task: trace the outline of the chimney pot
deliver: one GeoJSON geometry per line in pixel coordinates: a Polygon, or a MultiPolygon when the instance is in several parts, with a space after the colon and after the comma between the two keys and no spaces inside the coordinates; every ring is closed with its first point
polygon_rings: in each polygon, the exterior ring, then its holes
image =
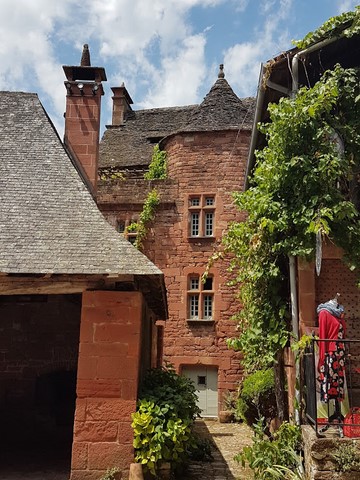
{"type": "Polygon", "coordinates": [[[111,89],[113,92],[113,106],[112,121],[112,125],[123,125],[125,120],[126,114],[132,110],[131,105],[133,102],[123,82],[120,87],[112,87],[111,89]]]}

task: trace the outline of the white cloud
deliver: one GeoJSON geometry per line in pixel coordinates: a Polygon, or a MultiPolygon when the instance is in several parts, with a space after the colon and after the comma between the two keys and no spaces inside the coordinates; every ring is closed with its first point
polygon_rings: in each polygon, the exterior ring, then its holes
{"type": "MultiPolygon", "coordinates": [[[[0,89],[34,91],[38,92],[41,98],[48,102],[47,108],[57,126],[62,125],[65,99],[64,80],[60,59],[65,49],[72,52],[73,58],[65,58],[65,64],[78,64],[83,43],[90,43],[92,64],[109,65],[115,73],[110,78],[112,86],[125,81],[134,100],[141,100],[143,105],[162,106],[195,102],[197,90],[205,75],[205,49],[207,28],[201,33],[195,31],[189,22],[189,12],[193,7],[212,8],[230,0],[108,0],[63,0],[59,2],[44,0],[0,0],[0,49],[0,89]],[[147,92],[141,99],[137,93],[145,88],[147,92]]],[[[245,8],[248,0],[240,0],[240,4],[245,8]]]]}
{"type": "Polygon", "coordinates": [[[251,0],[238,0],[236,3],[235,8],[237,12],[241,12],[245,11],[249,4],[249,1],[251,0]]]}
{"type": "Polygon", "coordinates": [[[338,13],[342,13],[350,11],[355,9],[355,6],[357,6],[359,2],[357,1],[359,0],[341,0],[339,5],[338,8],[338,13]]]}
{"type": "Polygon", "coordinates": [[[2,0],[0,8],[1,18],[7,20],[0,23],[0,89],[11,90],[38,91],[42,90],[59,117],[54,119],[55,123],[59,123],[59,119],[64,107],[64,89],[60,87],[63,81],[63,75],[56,58],[52,36],[57,22],[65,20],[74,0],[64,0],[60,2],[49,2],[45,0],[37,0],[30,2],[26,0],[2,0]]]}
{"type": "Polygon", "coordinates": [[[176,57],[165,57],[162,62],[161,69],[156,74],[154,85],[149,91],[141,105],[143,108],[149,108],[160,105],[173,105],[192,104],[197,102],[197,91],[204,81],[206,71],[204,50],[206,41],[203,34],[193,36],[188,37],[182,42],[181,49],[176,57]]]}
{"type": "Polygon", "coordinates": [[[260,70],[261,63],[266,61],[274,56],[282,50],[286,49],[290,43],[289,36],[286,27],[286,21],[290,14],[293,3],[293,0],[262,0],[262,12],[266,14],[263,23],[259,25],[256,31],[254,40],[237,44],[228,49],[224,54],[224,62],[228,72],[227,78],[233,86],[239,92],[240,96],[255,96],[260,70]]]}

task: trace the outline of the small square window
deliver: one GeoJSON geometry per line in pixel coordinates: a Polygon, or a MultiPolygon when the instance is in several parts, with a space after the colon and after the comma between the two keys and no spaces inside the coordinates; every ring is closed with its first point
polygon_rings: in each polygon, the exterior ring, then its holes
{"type": "Polygon", "coordinates": [[[119,220],[118,219],[116,228],[118,232],[123,233],[125,232],[125,221],[119,220]]]}
{"type": "Polygon", "coordinates": [[[198,380],[197,382],[198,386],[206,386],[206,376],[198,376],[198,380]]]}
{"type": "Polygon", "coordinates": [[[190,198],[190,206],[192,207],[196,206],[200,206],[200,197],[193,197],[195,198],[190,198]]]}
{"type": "Polygon", "coordinates": [[[214,197],[206,197],[205,200],[205,205],[208,206],[213,206],[215,204],[215,200],[214,197]]]}
{"type": "Polygon", "coordinates": [[[212,290],[213,288],[213,278],[208,276],[206,279],[204,284],[203,285],[203,290],[212,290]]]}

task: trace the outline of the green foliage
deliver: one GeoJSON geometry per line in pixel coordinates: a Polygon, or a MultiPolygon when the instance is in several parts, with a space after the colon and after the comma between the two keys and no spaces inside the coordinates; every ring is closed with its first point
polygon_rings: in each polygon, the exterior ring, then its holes
{"type": "Polygon", "coordinates": [[[359,451],[357,448],[355,443],[341,443],[337,445],[335,453],[331,454],[336,463],[337,471],[342,472],[348,472],[352,470],[356,470],[360,468],[360,458],[359,451]]]}
{"type": "Polygon", "coordinates": [[[356,34],[360,34],[360,6],[356,6],[354,11],[347,12],[331,18],[326,21],[323,25],[313,32],[309,32],[301,41],[292,41],[299,49],[304,49],[313,44],[324,39],[343,35],[347,37],[351,37],[356,34]]]}
{"type": "Polygon", "coordinates": [[[155,216],[155,211],[160,202],[160,197],[158,192],[155,188],[149,192],[143,206],[143,209],[139,217],[139,221],[131,223],[126,229],[126,232],[136,232],[137,234],[136,239],[134,244],[136,248],[141,249],[143,246],[143,242],[146,237],[148,230],[149,225],[153,220],[155,216]]]}
{"type": "Polygon", "coordinates": [[[314,335],[308,335],[304,334],[297,342],[293,342],[291,346],[291,350],[294,352],[295,356],[295,361],[297,362],[302,358],[305,353],[310,347],[313,341],[318,339],[319,338],[314,335]]]}
{"type": "Polygon", "coordinates": [[[135,461],[142,464],[155,476],[161,463],[170,462],[174,468],[185,461],[188,457],[191,450],[197,448],[191,428],[193,421],[200,412],[197,406],[197,397],[194,384],[190,379],[178,375],[170,365],[166,367],[151,370],[144,380],[141,390],[137,410],[132,416],[132,425],[134,432],[135,461]]]}
{"type": "Polygon", "coordinates": [[[234,282],[240,285],[240,297],[243,307],[238,317],[241,336],[229,340],[230,346],[243,352],[245,366],[249,371],[270,366],[275,362],[276,353],[284,347],[288,340],[289,297],[287,277],[288,255],[300,256],[310,259],[314,258],[317,232],[328,238],[344,250],[350,269],[360,267],[360,251],[359,192],[358,171],[360,164],[360,86],[358,69],[344,69],[337,65],[333,71],[327,71],[312,88],[301,88],[295,98],[282,98],[278,104],[269,105],[271,122],[259,128],[267,137],[267,146],[256,154],[257,162],[250,187],[247,191],[234,194],[235,203],[241,211],[248,211],[246,222],[232,224],[224,239],[225,250],[232,253],[232,270],[234,274],[234,282]]]}
{"type": "Polygon", "coordinates": [[[116,467],[112,467],[114,468],[109,468],[107,469],[105,474],[99,479],[101,480],[115,480],[120,477],[118,475],[120,471],[120,469],[116,467]]]}
{"type": "Polygon", "coordinates": [[[111,167],[103,167],[99,169],[99,174],[100,180],[108,181],[109,180],[125,180],[126,178],[124,173],[119,167],[113,166],[114,167],[109,166],[111,167]]]}
{"type": "Polygon", "coordinates": [[[158,144],[153,148],[152,160],[149,166],[149,170],[144,175],[145,180],[163,179],[167,179],[167,155],[166,151],[161,151],[158,144]]]}
{"type": "Polygon", "coordinates": [[[177,374],[171,364],[167,364],[165,367],[157,368],[150,370],[143,381],[140,393],[140,398],[145,398],[158,404],[169,403],[174,412],[180,417],[192,421],[200,415],[200,410],[197,404],[198,397],[196,393],[196,388],[192,380],[186,377],[177,374]]]}
{"type": "Polygon", "coordinates": [[[267,370],[259,370],[249,375],[243,382],[239,394],[236,416],[246,422],[249,426],[253,426],[257,422],[259,418],[263,418],[265,423],[269,424],[270,420],[276,416],[276,406],[274,372],[272,368],[267,370]]]}
{"type": "Polygon", "coordinates": [[[263,432],[262,420],[258,420],[260,421],[254,426],[255,430],[253,445],[249,446],[243,448],[242,452],[235,456],[235,460],[245,466],[247,463],[254,473],[254,480],[269,480],[284,479],[288,478],[288,470],[296,470],[300,463],[300,459],[297,453],[301,446],[301,432],[299,427],[285,422],[281,426],[278,431],[274,433],[272,440],[266,437],[263,432]]]}

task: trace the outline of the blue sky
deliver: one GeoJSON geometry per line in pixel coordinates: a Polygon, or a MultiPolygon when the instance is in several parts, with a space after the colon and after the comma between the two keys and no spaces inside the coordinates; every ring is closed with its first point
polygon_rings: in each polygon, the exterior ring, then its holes
{"type": "Polygon", "coordinates": [[[36,92],[62,136],[65,93],[62,65],[79,65],[83,43],[89,43],[92,65],[105,67],[108,79],[105,87],[106,95],[103,100],[102,129],[111,119],[111,86],[119,86],[123,81],[134,101],[133,109],[192,104],[200,102],[216,80],[219,64],[224,62],[226,78],[240,97],[255,96],[260,64],[292,46],[291,40],[302,38],[307,32],[315,29],[330,17],[355,8],[359,0],[54,0],[0,0],[0,89],[36,92]]]}

